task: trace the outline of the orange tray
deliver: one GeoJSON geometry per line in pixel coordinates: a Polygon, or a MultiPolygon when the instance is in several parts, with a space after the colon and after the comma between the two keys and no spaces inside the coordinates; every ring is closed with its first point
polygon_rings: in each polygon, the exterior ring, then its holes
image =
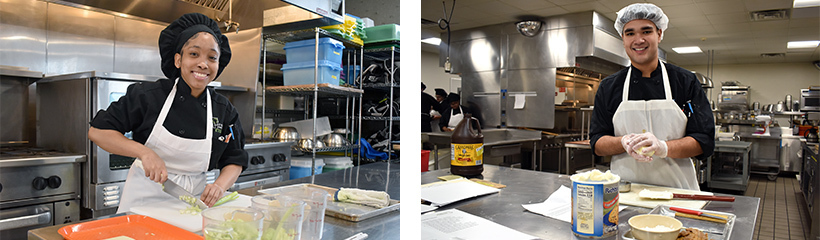
{"type": "Polygon", "coordinates": [[[203,239],[203,237],[175,226],[166,223],[147,216],[139,215],[127,215],[110,218],[75,224],[60,228],[58,231],[65,239],[103,239],[121,236],[126,236],[135,239],[203,239]]]}

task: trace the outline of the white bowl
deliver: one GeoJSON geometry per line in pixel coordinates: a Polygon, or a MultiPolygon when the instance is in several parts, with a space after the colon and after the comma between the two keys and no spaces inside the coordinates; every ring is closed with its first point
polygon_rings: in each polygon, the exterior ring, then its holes
{"type": "Polygon", "coordinates": [[[628,221],[631,228],[632,235],[637,239],[642,240],[675,240],[677,237],[683,224],[678,220],[672,217],[652,214],[646,214],[644,215],[639,215],[631,217],[628,221]],[[663,228],[669,229],[664,231],[663,228]]]}

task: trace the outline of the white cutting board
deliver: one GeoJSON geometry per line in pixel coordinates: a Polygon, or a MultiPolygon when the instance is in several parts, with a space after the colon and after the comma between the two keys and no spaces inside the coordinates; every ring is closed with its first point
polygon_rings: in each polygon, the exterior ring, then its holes
{"type": "Polygon", "coordinates": [[[714,195],[713,193],[682,189],[641,184],[631,183],[631,192],[620,193],[619,200],[620,204],[643,207],[652,209],[661,204],[696,209],[702,209],[708,201],[698,200],[678,200],[674,199],[670,200],[652,199],[640,198],[638,194],[641,190],[646,189],[654,191],[666,191],[674,193],[683,194],[714,195]]]}
{"type": "MultiPolygon", "coordinates": [[[[169,224],[170,224],[195,233],[201,232],[202,228],[202,218],[201,214],[194,215],[190,214],[184,214],[180,213],[180,210],[184,209],[189,205],[179,200],[170,200],[146,206],[133,207],[130,209],[132,213],[148,216],[169,224]]],[[[232,201],[231,201],[219,206],[250,207],[251,205],[251,197],[247,195],[238,194],[238,198],[232,201]]]]}

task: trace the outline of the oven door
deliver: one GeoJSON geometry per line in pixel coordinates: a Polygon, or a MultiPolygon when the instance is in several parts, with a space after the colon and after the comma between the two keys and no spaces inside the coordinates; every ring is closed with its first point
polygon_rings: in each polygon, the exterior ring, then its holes
{"type": "Polygon", "coordinates": [[[27,235],[28,230],[40,228],[54,225],[53,222],[53,203],[46,203],[48,204],[43,204],[7,209],[0,210],[0,239],[17,239],[27,235]]]}
{"type": "MultiPolygon", "coordinates": [[[[125,181],[129,169],[135,158],[122,156],[109,153],[98,146],[92,143],[92,147],[94,155],[91,162],[92,183],[107,183],[125,181]]],[[[92,109],[95,114],[100,110],[104,110],[108,108],[111,102],[117,101],[121,97],[125,95],[128,86],[135,83],[131,81],[109,80],[100,79],[95,81],[94,89],[95,90],[92,109]]],[[[131,132],[127,132],[125,136],[131,139],[131,132]]]]}

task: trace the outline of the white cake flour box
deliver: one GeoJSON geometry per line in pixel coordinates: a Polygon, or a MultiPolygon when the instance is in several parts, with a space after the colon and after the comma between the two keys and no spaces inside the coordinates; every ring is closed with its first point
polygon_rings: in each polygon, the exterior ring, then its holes
{"type": "Polygon", "coordinates": [[[573,232],[576,236],[586,238],[602,238],[615,235],[618,231],[618,211],[619,185],[620,177],[609,172],[603,173],[596,169],[588,172],[580,173],[571,176],[572,186],[572,218],[571,223],[573,232]]]}

